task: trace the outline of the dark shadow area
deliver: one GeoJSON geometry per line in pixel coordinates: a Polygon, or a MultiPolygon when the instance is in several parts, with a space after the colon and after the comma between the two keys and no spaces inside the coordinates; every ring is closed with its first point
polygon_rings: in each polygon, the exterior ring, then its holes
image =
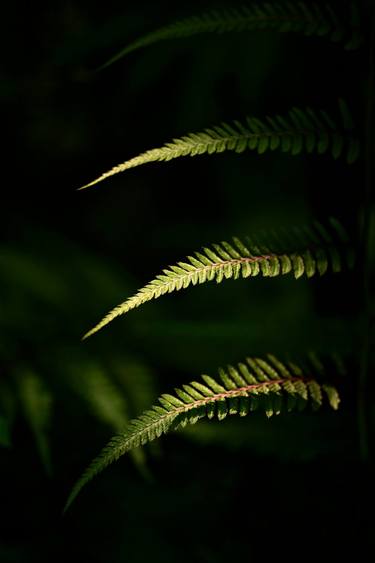
{"type": "MultiPolygon", "coordinates": [[[[47,563],[74,559],[102,563],[266,561],[272,557],[327,560],[368,546],[372,523],[364,507],[372,494],[359,461],[355,393],[357,373],[356,361],[361,337],[358,321],[361,303],[358,271],[295,281],[292,276],[233,280],[193,287],[150,303],[118,319],[83,344],[79,338],[113,307],[130,296],[165,267],[214,242],[337,217],[355,240],[363,191],[363,156],[352,166],[323,154],[292,156],[278,152],[206,155],[147,165],[125,172],[83,192],[76,189],[115,165],[183,134],[242,117],[285,114],[292,106],[322,108],[336,116],[338,98],[345,98],[361,135],[364,112],[365,50],[345,51],[341,45],[319,37],[263,31],[201,35],[157,44],[133,53],[99,73],[93,70],[137,36],[180,18],[214,8],[218,2],[154,2],[55,2],[44,10],[9,3],[3,10],[3,62],[0,98],[4,113],[0,262],[0,468],[0,562],[47,563]],[[338,355],[348,362],[339,411],[280,415],[269,420],[259,414],[212,423],[203,422],[147,446],[145,452],[123,457],[88,486],[64,518],[60,515],[72,483],[113,434],[154,402],[159,394],[208,373],[215,376],[218,367],[271,352],[295,360],[310,352],[338,355]]],[[[220,2],[225,8],[243,5],[243,1],[220,2]]],[[[342,2],[332,2],[341,11],[342,2]]]]}

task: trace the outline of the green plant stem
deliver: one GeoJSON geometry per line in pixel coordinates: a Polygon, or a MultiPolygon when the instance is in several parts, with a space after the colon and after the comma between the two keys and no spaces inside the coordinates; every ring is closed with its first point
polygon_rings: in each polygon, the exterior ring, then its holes
{"type": "Polygon", "coordinates": [[[358,387],[358,423],[360,456],[363,461],[367,461],[370,453],[368,432],[367,407],[368,402],[366,396],[369,367],[370,339],[371,322],[370,307],[371,303],[370,280],[370,245],[371,223],[371,208],[373,173],[373,160],[374,138],[373,133],[374,111],[375,76],[374,59],[375,35],[375,9],[371,5],[371,19],[369,39],[369,54],[367,88],[366,90],[367,98],[365,120],[365,189],[363,205],[361,231],[362,267],[363,281],[362,279],[363,297],[361,366],[358,387]]]}

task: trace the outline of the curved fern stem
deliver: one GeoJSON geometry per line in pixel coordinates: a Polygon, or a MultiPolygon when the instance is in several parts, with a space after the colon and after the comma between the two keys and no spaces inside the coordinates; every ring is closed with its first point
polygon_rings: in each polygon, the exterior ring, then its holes
{"type": "Polygon", "coordinates": [[[241,153],[247,149],[256,151],[260,154],[277,149],[293,155],[297,155],[304,151],[308,153],[316,152],[322,154],[329,152],[335,160],[344,154],[348,163],[352,163],[357,159],[359,151],[359,142],[353,135],[354,126],[348,109],[344,101],[339,100],[339,125],[324,111],[316,111],[310,108],[303,110],[294,107],[285,117],[278,115],[272,118],[267,116],[264,120],[247,116],[245,124],[235,120],[232,124],[223,123],[219,126],[208,128],[201,132],[189,134],[166,144],[162,147],[149,150],[113,168],[79,189],[87,188],[121,172],[145,164],[158,161],[166,161],[185,156],[220,153],[228,150],[241,153]]]}
{"type": "Polygon", "coordinates": [[[125,453],[160,437],[161,435],[196,422],[203,418],[223,420],[228,415],[237,415],[244,416],[255,410],[262,410],[268,417],[286,411],[303,410],[309,403],[315,411],[322,406],[324,394],[333,409],[337,409],[340,401],[336,388],[329,384],[321,382],[318,377],[311,374],[310,368],[308,372],[293,364],[286,364],[269,354],[266,359],[254,358],[247,358],[245,362],[219,370],[219,381],[203,374],[201,382],[192,382],[175,391],[175,395],[165,394],[159,398],[159,404],[146,411],[138,418],[130,422],[127,431],[113,438],[86,470],[73,488],[66,504],[66,511],[80,491],[92,478],[125,453]]]}
{"type": "Polygon", "coordinates": [[[232,244],[224,242],[203,248],[202,252],[196,252],[194,256],[189,256],[186,260],[168,268],[134,295],[113,309],[92,329],[82,338],[85,339],[97,332],[116,318],[145,303],[162,295],[183,289],[189,286],[215,280],[219,283],[226,279],[235,279],[259,276],[272,277],[293,273],[296,279],[305,274],[309,278],[317,274],[322,275],[328,271],[339,272],[345,263],[350,267],[352,262],[352,255],[347,235],[341,225],[332,218],[327,229],[318,223],[310,228],[292,230],[286,234],[274,234],[273,240],[269,235],[248,239],[245,244],[235,237],[232,244]]]}
{"type": "Polygon", "coordinates": [[[290,2],[255,3],[235,9],[219,10],[212,11],[201,15],[189,17],[158,29],[141,37],[123,49],[97,70],[100,70],[138,49],[147,47],[161,41],[188,37],[200,34],[209,33],[221,34],[231,32],[238,32],[258,30],[270,30],[283,33],[290,32],[295,32],[310,36],[323,36],[334,42],[344,42],[345,49],[356,49],[361,43],[356,11],[352,15],[351,20],[347,22],[341,21],[330,5],[323,7],[315,3],[295,2],[290,2]]]}

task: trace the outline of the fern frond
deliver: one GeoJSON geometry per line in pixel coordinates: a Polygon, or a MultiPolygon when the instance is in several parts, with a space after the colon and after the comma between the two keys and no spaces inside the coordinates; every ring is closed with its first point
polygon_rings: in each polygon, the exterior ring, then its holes
{"type": "MultiPolygon", "coordinates": [[[[108,375],[97,365],[93,363],[91,364],[85,364],[79,367],[80,373],[73,373],[74,377],[69,381],[76,392],[86,403],[96,418],[106,424],[115,432],[120,432],[129,424],[128,405],[123,393],[118,389],[108,375]]],[[[135,464],[144,477],[150,478],[147,466],[145,452],[140,448],[131,452],[132,457],[135,464]]]]}
{"type": "Polygon", "coordinates": [[[353,15],[350,22],[341,21],[330,5],[323,7],[315,3],[295,2],[280,2],[252,3],[246,6],[224,10],[216,10],[196,16],[189,17],[158,29],[141,37],[124,48],[99,69],[105,68],[130,53],[158,42],[173,39],[184,38],[206,33],[214,33],[221,34],[231,32],[238,32],[258,30],[271,30],[282,33],[295,32],[310,36],[323,36],[334,42],[343,41],[346,49],[355,49],[360,43],[359,29],[353,15]]]}
{"type": "Polygon", "coordinates": [[[68,381],[71,385],[73,389],[86,403],[96,418],[112,428],[116,432],[120,431],[129,423],[129,418],[127,414],[128,408],[126,401],[123,395],[116,387],[112,381],[102,369],[97,365],[93,363],[80,366],[73,372],[72,376],[68,381]]]}
{"type": "Polygon", "coordinates": [[[359,150],[359,142],[353,135],[353,125],[349,110],[344,102],[340,99],[339,106],[339,124],[324,111],[317,111],[310,108],[303,110],[294,107],[285,117],[278,115],[272,118],[267,116],[264,120],[252,117],[247,117],[244,123],[235,120],[232,124],[223,123],[219,126],[208,128],[201,132],[189,134],[166,144],[163,147],[149,150],[113,168],[79,189],[87,188],[121,172],[145,164],[158,161],[166,161],[185,156],[220,153],[227,150],[241,153],[248,149],[257,151],[260,155],[269,150],[280,150],[285,153],[297,155],[304,151],[308,153],[316,152],[322,154],[329,152],[335,160],[344,153],[349,164],[354,162],[358,156],[359,150]]]}
{"type": "Polygon", "coordinates": [[[51,421],[53,400],[51,392],[47,388],[41,378],[28,370],[19,374],[18,381],[19,394],[21,404],[25,418],[29,425],[35,440],[36,445],[43,465],[47,474],[50,474],[52,466],[50,448],[48,438],[48,433],[51,421]]]}
{"type": "Polygon", "coordinates": [[[169,267],[134,295],[113,309],[93,328],[82,339],[88,338],[116,318],[145,303],[162,295],[183,289],[189,286],[216,280],[217,283],[230,278],[234,279],[252,277],[259,275],[271,277],[292,273],[296,279],[304,275],[311,277],[317,274],[323,275],[329,269],[334,272],[339,272],[345,263],[350,267],[353,259],[347,236],[342,226],[332,218],[328,229],[317,223],[311,227],[303,229],[292,229],[286,234],[274,234],[273,240],[266,236],[248,238],[245,244],[235,237],[232,244],[224,242],[203,248],[201,252],[196,252],[194,256],[187,257],[185,261],[169,267]]]}
{"type": "Polygon", "coordinates": [[[250,411],[261,410],[269,417],[275,414],[297,410],[303,410],[308,404],[315,410],[321,407],[324,395],[333,409],[337,409],[339,401],[337,390],[331,385],[325,384],[310,371],[305,371],[294,364],[282,362],[270,354],[266,359],[248,358],[236,367],[231,366],[219,370],[219,381],[203,374],[201,381],[195,381],[176,390],[174,395],[164,393],[159,399],[159,404],[146,411],[139,417],[130,422],[126,432],[114,437],[91,464],[73,488],[66,505],[65,510],[69,507],[80,491],[92,478],[125,453],[133,449],[156,439],[170,431],[192,424],[203,418],[223,420],[228,415],[246,416],[250,411]]]}

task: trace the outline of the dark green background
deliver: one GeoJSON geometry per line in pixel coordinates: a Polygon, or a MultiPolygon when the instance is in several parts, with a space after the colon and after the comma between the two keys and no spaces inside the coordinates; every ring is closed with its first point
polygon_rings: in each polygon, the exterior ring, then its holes
{"type": "Polygon", "coordinates": [[[110,2],[57,2],[42,10],[35,6],[6,6],[3,16],[3,65],[0,95],[4,111],[0,272],[1,304],[1,376],[11,390],[20,373],[36,373],[55,396],[49,437],[53,475],[46,476],[20,404],[12,415],[11,445],[0,449],[1,478],[0,493],[0,562],[39,563],[77,558],[92,562],[185,562],[255,561],[298,554],[304,559],[346,553],[348,545],[360,549],[371,523],[363,514],[363,470],[359,464],[353,391],[357,374],[355,368],[347,373],[341,412],[286,416],[270,420],[257,416],[215,424],[202,424],[162,440],[159,448],[148,450],[148,465],[154,479],[146,482],[128,459],[122,459],[88,487],[63,520],[60,512],[73,481],[113,433],[76,394],[70,381],[89,377],[92,366],[98,366],[112,378],[122,370],[123,391],[132,417],[153,402],[160,392],[245,357],[272,352],[299,359],[306,351],[337,352],[349,357],[358,349],[358,282],[355,273],[297,282],[291,278],[228,281],[219,286],[211,284],[166,297],[120,319],[84,344],[79,337],[113,306],[124,300],[165,266],[210,243],[281,226],[299,225],[333,215],[341,220],[355,237],[363,182],[362,161],[350,167],[327,156],[226,154],[149,165],[128,172],[84,192],[75,190],[115,164],[184,133],[245,116],[284,113],[292,106],[324,108],[335,113],[338,97],[344,97],[361,129],[363,110],[365,51],[349,52],[322,39],[262,32],[205,36],[163,43],[133,54],[100,73],[91,72],[127,42],[165,23],[219,5],[215,2],[170,4],[165,2],[110,2]]]}

